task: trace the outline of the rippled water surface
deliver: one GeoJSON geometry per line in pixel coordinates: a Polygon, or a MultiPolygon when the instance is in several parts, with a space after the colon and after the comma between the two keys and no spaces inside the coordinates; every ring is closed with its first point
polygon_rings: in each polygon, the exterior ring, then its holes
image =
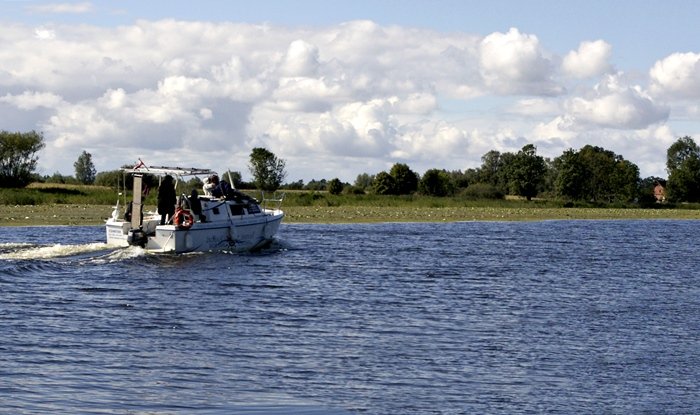
{"type": "Polygon", "coordinates": [[[105,249],[102,227],[0,228],[0,413],[141,413],[448,414],[471,413],[700,413],[700,286],[698,250],[699,221],[556,221],[523,223],[381,224],[341,225],[282,225],[276,245],[258,254],[207,253],[177,256],[144,254],[140,249],[105,249]]]}

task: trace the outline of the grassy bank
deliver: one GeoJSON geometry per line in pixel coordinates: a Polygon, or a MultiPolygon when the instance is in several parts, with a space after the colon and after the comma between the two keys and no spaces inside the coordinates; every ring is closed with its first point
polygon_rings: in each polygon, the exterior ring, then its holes
{"type": "MultiPolygon", "coordinates": [[[[315,192],[288,192],[282,207],[286,214],[285,223],[319,223],[396,222],[513,221],[584,219],[700,219],[700,210],[687,205],[682,209],[649,209],[577,206],[564,208],[561,202],[554,201],[492,200],[471,200],[460,198],[438,198],[415,196],[344,195],[337,196],[315,192]]],[[[111,213],[117,196],[113,189],[91,186],[54,185],[36,185],[26,189],[0,189],[0,226],[65,225],[101,225],[111,213]]],[[[146,209],[154,209],[155,195],[151,194],[146,201],[146,209]]],[[[256,198],[261,195],[251,192],[256,198]]]]}
{"type": "MultiPolygon", "coordinates": [[[[700,219],[700,210],[676,209],[624,209],[602,208],[552,208],[492,207],[423,207],[401,206],[386,207],[364,206],[282,206],[286,214],[285,223],[329,223],[392,222],[443,222],[466,221],[519,221],[542,220],[589,219],[700,219]]],[[[7,226],[62,225],[100,225],[111,214],[112,206],[101,205],[47,204],[30,206],[0,206],[0,225],[7,226]]]]}

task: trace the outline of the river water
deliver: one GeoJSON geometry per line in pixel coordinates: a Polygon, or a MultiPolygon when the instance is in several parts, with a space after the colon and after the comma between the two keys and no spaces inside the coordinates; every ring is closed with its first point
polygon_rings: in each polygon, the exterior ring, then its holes
{"type": "Polygon", "coordinates": [[[102,227],[0,227],[0,414],[66,413],[133,414],[353,414],[700,413],[700,261],[697,250],[700,221],[545,221],[400,224],[283,225],[272,248],[256,254],[208,253],[176,256],[146,254],[138,248],[106,249],[102,227]]]}

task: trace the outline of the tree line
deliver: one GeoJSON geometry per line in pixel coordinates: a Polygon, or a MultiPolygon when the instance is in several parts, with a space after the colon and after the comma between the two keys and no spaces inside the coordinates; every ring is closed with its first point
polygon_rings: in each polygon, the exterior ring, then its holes
{"type": "MultiPolygon", "coordinates": [[[[32,182],[71,184],[95,185],[112,187],[116,188],[122,186],[130,187],[130,183],[124,182],[125,178],[122,169],[128,169],[134,166],[125,165],[120,169],[101,172],[97,172],[90,153],[83,151],[73,165],[75,170],[75,176],[67,176],[57,172],[52,175],[42,176],[35,173],[38,160],[38,152],[45,147],[43,134],[33,131],[24,133],[20,132],[10,132],[2,130],[0,134],[0,188],[21,188],[32,182]]],[[[249,183],[243,182],[241,172],[225,172],[221,179],[230,180],[237,188],[255,188],[268,191],[273,191],[279,188],[286,175],[286,161],[278,158],[271,152],[264,148],[255,148],[251,151],[249,168],[255,179],[249,183]]],[[[149,186],[157,186],[157,178],[146,174],[143,181],[149,186]]],[[[194,178],[192,184],[202,184],[200,179],[194,178]]]]}
{"type": "MultiPolygon", "coordinates": [[[[482,164],[476,168],[452,171],[436,168],[429,169],[421,176],[404,163],[395,163],[390,170],[374,174],[360,173],[353,184],[341,182],[338,178],[313,180],[306,184],[300,181],[283,184],[286,173],[286,161],[264,148],[255,148],[251,151],[249,168],[254,180],[249,183],[243,182],[241,172],[226,172],[222,178],[231,180],[235,188],[255,188],[267,191],[281,189],[325,190],[333,194],[348,193],[353,194],[374,193],[384,195],[402,195],[419,194],[431,196],[461,196],[473,198],[502,198],[507,195],[520,196],[528,200],[539,197],[607,204],[636,202],[642,204],[655,202],[653,188],[659,184],[665,185],[666,199],[672,202],[700,202],[700,148],[690,136],[680,138],[668,148],[666,156],[667,180],[657,177],[640,178],[638,167],[624,157],[602,147],[587,145],[577,150],[570,148],[554,159],[548,159],[538,155],[536,146],[528,143],[516,153],[491,150],[481,157],[482,164]]],[[[124,184],[121,169],[97,173],[90,153],[83,151],[74,164],[75,176],[64,176],[59,173],[41,177],[34,172],[38,162],[37,154],[44,146],[43,134],[33,131],[27,133],[0,131],[0,187],[23,187],[33,181],[100,185],[115,187],[124,184]]]]}
{"type": "Polygon", "coordinates": [[[548,159],[538,155],[534,144],[526,144],[518,153],[490,151],[482,156],[480,166],[472,169],[451,171],[437,168],[429,169],[421,176],[404,163],[395,163],[390,170],[371,175],[366,173],[359,174],[353,184],[341,183],[339,179],[312,181],[305,186],[299,181],[282,187],[312,190],[326,190],[332,193],[363,193],[368,192],[386,195],[407,195],[415,193],[432,196],[449,196],[458,195],[471,198],[483,198],[500,199],[508,195],[519,196],[529,200],[537,196],[572,201],[583,201],[596,204],[624,204],[635,203],[647,205],[657,202],[654,192],[656,186],[661,185],[665,190],[665,200],[673,202],[700,202],[700,148],[690,136],[680,138],[669,147],[666,154],[668,179],[652,176],[641,179],[638,166],[622,156],[598,146],[586,145],[579,150],[569,149],[554,159],[548,159]]]}

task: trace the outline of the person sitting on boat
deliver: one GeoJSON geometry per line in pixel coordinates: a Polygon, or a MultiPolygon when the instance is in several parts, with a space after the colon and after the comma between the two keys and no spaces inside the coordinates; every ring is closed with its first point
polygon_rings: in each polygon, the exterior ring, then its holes
{"type": "Polygon", "coordinates": [[[217,175],[213,175],[209,177],[208,184],[204,185],[205,193],[209,194],[213,197],[218,198],[227,198],[231,192],[231,186],[224,180],[220,180],[217,175]]]}
{"type": "Polygon", "coordinates": [[[213,196],[213,190],[216,186],[215,182],[214,184],[215,179],[218,183],[218,176],[214,175],[213,175],[204,179],[204,183],[203,187],[204,195],[209,197],[213,196]]]}
{"type": "Polygon", "coordinates": [[[231,198],[232,193],[232,189],[230,185],[227,181],[222,179],[219,183],[218,189],[219,189],[220,197],[227,199],[227,200],[231,198]]]}
{"type": "Polygon", "coordinates": [[[158,212],[161,216],[160,224],[163,225],[166,223],[166,216],[169,222],[175,213],[176,195],[173,179],[171,175],[166,175],[163,179],[158,190],[157,203],[157,208],[158,212]]]}
{"type": "Polygon", "coordinates": [[[188,196],[190,209],[192,210],[193,214],[197,215],[202,223],[206,222],[206,218],[202,211],[202,207],[197,190],[193,189],[189,198],[188,196]]]}

